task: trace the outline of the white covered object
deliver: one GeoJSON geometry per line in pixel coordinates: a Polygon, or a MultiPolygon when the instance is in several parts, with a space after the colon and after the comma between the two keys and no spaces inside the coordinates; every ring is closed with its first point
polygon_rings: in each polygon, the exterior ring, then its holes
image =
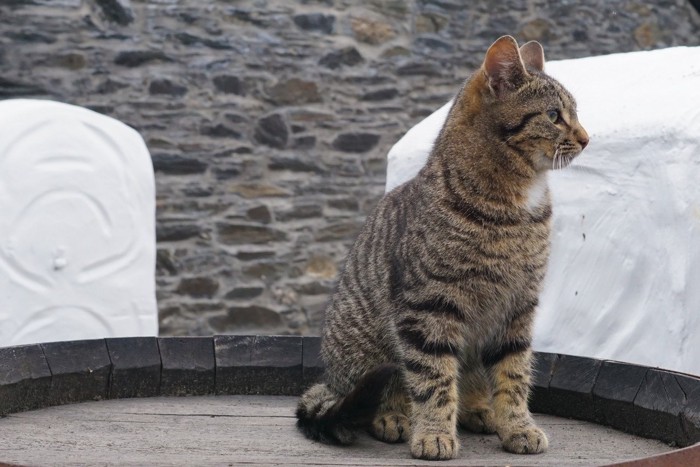
{"type": "Polygon", "coordinates": [[[155,191],[152,165],[147,148],[138,133],[121,122],[80,107],[42,100],[0,100],[0,277],[0,346],[40,342],[119,336],[155,335],[158,331],[154,273],[155,265],[155,191]]]}
{"type": "MultiPolygon", "coordinates": [[[[700,374],[700,48],[680,48],[612,55],[546,63],[545,71],[566,86],[578,101],[579,119],[590,135],[590,144],[569,168],[548,175],[554,205],[552,253],[536,322],[534,347],[538,350],[618,360],[700,374]]],[[[388,153],[387,191],[413,177],[424,163],[449,109],[448,104],[411,129],[388,153]]]]}

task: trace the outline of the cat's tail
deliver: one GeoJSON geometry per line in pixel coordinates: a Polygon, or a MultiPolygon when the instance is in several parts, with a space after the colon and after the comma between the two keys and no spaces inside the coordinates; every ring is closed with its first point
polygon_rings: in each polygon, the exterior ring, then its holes
{"type": "Polygon", "coordinates": [[[398,366],[390,364],[383,364],[365,374],[349,394],[342,396],[333,391],[324,383],[317,384],[308,389],[302,396],[297,408],[296,415],[298,419],[297,425],[303,432],[307,438],[331,444],[351,444],[355,439],[355,430],[363,426],[368,426],[372,421],[381,402],[387,386],[398,370],[398,366]]]}

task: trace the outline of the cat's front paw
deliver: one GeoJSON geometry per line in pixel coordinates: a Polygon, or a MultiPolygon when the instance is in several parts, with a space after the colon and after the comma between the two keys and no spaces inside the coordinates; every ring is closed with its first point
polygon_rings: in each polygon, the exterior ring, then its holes
{"type": "Polygon", "coordinates": [[[548,447],[548,439],[544,432],[536,426],[532,425],[509,433],[502,437],[502,444],[505,450],[518,454],[537,454],[545,452],[548,447]]]}
{"type": "Polygon", "coordinates": [[[468,412],[460,414],[458,420],[460,426],[474,433],[479,433],[492,434],[496,432],[496,427],[494,411],[492,409],[488,409],[477,412],[468,412]]]}
{"type": "Polygon", "coordinates": [[[410,421],[405,415],[399,412],[388,412],[379,415],[374,419],[371,428],[371,433],[379,440],[390,443],[404,442],[408,439],[410,432],[410,421]]]}
{"type": "Polygon", "coordinates": [[[459,443],[454,435],[447,433],[416,434],[412,437],[411,444],[411,453],[414,458],[429,460],[445,460],[454,458],[457,454],[459,447],[459,443]]]}

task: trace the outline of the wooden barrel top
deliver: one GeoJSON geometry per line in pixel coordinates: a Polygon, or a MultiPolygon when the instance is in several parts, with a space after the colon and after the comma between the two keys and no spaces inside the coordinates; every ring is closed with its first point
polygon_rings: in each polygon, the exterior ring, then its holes
{"type": "MultiPolygon", "coordinates": [[[[276,465],[416,465],[405,445],[386,445],[364,435],[354,447],[345,448],[324,446],[304,439],[294,427],[293,411],[297,395],[323,376],[324,367],[319,355],[319,337],[279,336],[210,336],[206,337],[136,337],[48,343],[0,348],[0,467],[3,462],[37,465],[151,465],[230,465],[239,464],[276,465]]],[[[558,354],[535,352],[531,408],[550,437],[551,451],[541,456],[517,456],[503,452],[496,437],[462,434],[462,450],[454,465],[598,465],[643,458],[630,466],[700,465],[700,397],[700,377],[619,362],[558,354]],[[669,446],[687,447],[673,450],[669,446]]]]}
{"type": "MultiPolygon", "coordinates": [[[[308,440],[296,429],[293,414],[297,398],[290,396],[239,396],[160,397],[108,400],[59,406],[12,414],[0,420],[0,461],[23,465],[338,465],[437,465],[412,459],[406,444],[384,444],[362,433],[355,445],[349,447],[329,446],[308,440]]],[[[663,442],[638,437],[596,424],[548,415],[535,415],[550,439],[550,451],[540,455],[515,455],[503,451],[496,436],[461,433],[461,450],[457,459],[438,465],[602,465],[669,452],[673,449],[663,442]]]]}

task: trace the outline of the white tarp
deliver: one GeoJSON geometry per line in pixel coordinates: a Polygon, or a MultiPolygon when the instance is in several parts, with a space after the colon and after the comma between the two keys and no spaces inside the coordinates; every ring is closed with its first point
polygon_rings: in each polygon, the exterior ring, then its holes
{"type": "Polygon", "coordinates": [[[121,336],[158,335],[158,326],[155,293],[155,191],[152,165],[148,150],[138,133],[121,122],[80,107],[42,100],[0,100],[0,262],[0,346],[52,341],[121,336]]]}
{"type": "MultiPolygon", "coordinates": [[[[534,346],[538,350],[625,361],[700,375],[700,48],[680,48],[620,54],[546,63],[545,71],[565,85],[578,101],[579,119],[590,135],[590,144],[571,167],[548,175],[554,204],[552,252],[536,325],[534,346]]],[[[388,153],[387,191],[413,177],[423,164],[449,110],[448,104],[411,129],[388,153]]]]}

